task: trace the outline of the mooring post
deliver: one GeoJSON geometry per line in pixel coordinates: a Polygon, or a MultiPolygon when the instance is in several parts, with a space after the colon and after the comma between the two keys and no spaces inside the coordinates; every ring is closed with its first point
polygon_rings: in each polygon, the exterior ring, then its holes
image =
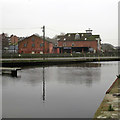
{"type": "Polygon", "coordinates": [[[11,74],[13,77],[17,77],[17,70],[11,70],[11,74]]]}

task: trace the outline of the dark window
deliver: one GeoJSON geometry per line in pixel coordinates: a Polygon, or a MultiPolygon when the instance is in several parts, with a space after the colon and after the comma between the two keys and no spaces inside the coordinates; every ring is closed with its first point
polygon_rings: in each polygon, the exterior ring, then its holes
{"type": "Polygon", "coordinates": [[[43,43],[42,44],[41,42],[40,47],[43,47],[43,43]]]}
{"type": "Polygon", "coordinates": [[[72,43],[72,46],[74,46],[74,43],[72,43]]]}
{"type": "Polygon", "coordinates": [[[36,38],[32,37],[32,41],[35,41],[35,39],[36,38]]]}
{"type": "Polygon", "coordinates": [[[27,47],[27,44],[25,42],[24,47],[27,47]]]}
{"type": "Polygon", "coordinates": [[[32,47],[35,47],[35,44],[32,44],[32,47]]]}

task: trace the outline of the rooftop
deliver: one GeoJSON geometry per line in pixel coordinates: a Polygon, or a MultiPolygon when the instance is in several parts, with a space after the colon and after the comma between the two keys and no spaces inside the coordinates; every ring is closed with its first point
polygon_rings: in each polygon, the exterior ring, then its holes
{"type": "Polygon", "coordinates": [[[84,33],[68,33],[64,35],[59,35],[57,38],[58,42],[60,39],[60,41],[64,41],[67,40],[65,41],[79,40],[96,40],[100,39],[100,35],[92,35],[92,33],[91,32],[88,32],[84,33]]]}

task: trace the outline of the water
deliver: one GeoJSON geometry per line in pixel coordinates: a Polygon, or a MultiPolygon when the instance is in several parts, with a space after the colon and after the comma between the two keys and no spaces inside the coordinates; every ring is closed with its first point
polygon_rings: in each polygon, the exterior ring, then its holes
{"type": "Polygon", "coordinates": [[[4,76],[2,77],[3,95],[2,103],[3,107],[2,113],[4,118],[92,118],[104,97],[105,93],[110,86],[116,78],[116,75],[118,75],[118,62],[102,62],[100,63],[87,63],[76,65],[69,65],[59,66],[45,67],[25,68],[18,72],[19,76],[18,78],[14,78],[9,76],[4,76]]]}

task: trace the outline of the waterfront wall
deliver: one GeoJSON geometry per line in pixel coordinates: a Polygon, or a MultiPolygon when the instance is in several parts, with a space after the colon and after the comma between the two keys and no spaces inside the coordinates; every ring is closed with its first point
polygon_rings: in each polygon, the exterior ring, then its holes
{"type": "Polygon", "coordinates": [[[39,66],[37,65],[42,66],[50,65],[65,64],[76,64],[84,62],[94,62],[109,61],[120,61],[120,59],[118,58],[101,58],[103,57],[99,58],[101,57],[95,58],[86,58],[82,57],[84,58],[79,59],[81,58],[71,58],[73,59],[67,58],[69,59],[62,58],[54,59],[56,58],[51,59],[53,58],[48,59],[50,58],[46,58],[45,60],[41,59],[17,59],[19,60],[15,59],[17,60],[12,59],[8,60],[2,60],[1,63],[2,61],[2,66],[5,67],[15,67],[30,66],[39,66]]]}
{"type": "Polygon", "coordinates": [[[120,118],[119,111],[120,106],[119,101],[120,97],[119,99],[120,93],[119,89],[120,87],[120,78],[118,77],[112,84],[108,90],[107,90],[104,98],[102,102],[96,112],[94,116],[94,119],[98,118],[101,119],[116,119],[116,120],[120,118]]]}

